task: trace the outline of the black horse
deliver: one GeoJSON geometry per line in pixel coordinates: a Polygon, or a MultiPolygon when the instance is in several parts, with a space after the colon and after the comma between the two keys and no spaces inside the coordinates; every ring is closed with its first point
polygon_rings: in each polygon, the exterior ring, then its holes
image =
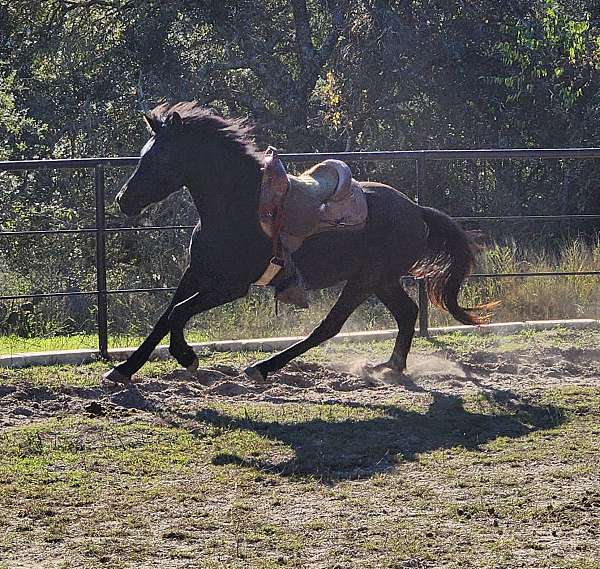
{"type": "MultiPolygon", "coordinates": [[[[139,165],[116,197],[120,208],[126,215],[137,215],[148,205],[159,201],[185,186],[189,190],[201,218],[192,235],[189,262],[170,304],[144,342],[128,359],[107,373],[106,379],[126,383],[143,365],[159,342],[170,332],[170,352],[182,366],[193,372],[198,367],[198,358],[184,339],[184,326],[193,315],[243,297],[264,272],[272,254],[272,244],[259,225],[257,209],[261,179],[261,159],[242,122],[222,118],[192,102],[181,102],[171,106],[162,104],[145,117],[153,135],[142,150],[139,165]]],[[[249,375],[261,380],[286,365],[290,360],[336,335],[352,312],[371,295],[375,295],[390,311],[398,324],[398,334],[390,361],[379,365],[402,373],[412,341],[418,309],[399,283],[401,276],[409,274],[426,279],[428,294],[432,302],[448,311],[460,322],[473,325],[482,323],[481,317],[459,306],[457,298],[460,288],[474,261],[474,247],[468,234],[446,214],[428,207],[420,207],[394,188],[380,183],[361,182],[367,196],[369,215],[366,229],[353,232],[324,232],[308,238],[293,257],[309,289],[320,289],[346,282],[332,310],[307,338],[247,369],[249,375]]]]}

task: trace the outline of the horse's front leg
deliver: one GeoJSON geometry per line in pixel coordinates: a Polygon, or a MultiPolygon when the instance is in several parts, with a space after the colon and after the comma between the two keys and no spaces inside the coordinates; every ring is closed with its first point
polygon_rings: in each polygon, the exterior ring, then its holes
{"type": "Polygon", "coordinates": [[[193,349],[186,341],[184,335],[184,327],[191,317],[197,314],[238,299],[246,295],[248,291],[248,286],[240,285],[236,287],[216,290],[206,290],[195,294],[174,306],[169,316],[169,325],[171,332],[169,351],[182,367],[184,367],[189,371],[195,371],[198,366],[198,358],[193,349]]]}
{"type": "Polygon", "coordinates": [[[183,300],[190,297],[197,288],[196,282],[189,267],[184,273],[180,281],[172,299],[168,307],[163,313],[149,335],[133,354],[125,361],[108,372],[104,375],[104,379],[115,382],[126,383],[130,381],[132,376],[144,365],[158,344],[167,334],[170,330],[169,318],[174,307],[183,300]]]}
{"type": "Polygon", "coordinates": [[[271,357],[247,368],[244,372],[251,378],[257,380],[265,380],[269,374],[282,368],[294,358],[338,334],[351,313],[370,295],[361,283],[349,281],[346,285],[332,309],[324,319],[311,333],[308,337],[271,357]]]}

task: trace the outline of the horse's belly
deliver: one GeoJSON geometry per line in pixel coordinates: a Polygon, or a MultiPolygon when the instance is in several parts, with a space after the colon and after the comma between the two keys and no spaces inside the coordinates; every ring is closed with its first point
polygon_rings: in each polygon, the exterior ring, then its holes
{"type": "Polygon", "coordinates": [[[364,264],[366,255],[364,230],[359,231],[339,231],[323,232],[311,237],[305,241],[293,257],[309,289],[316,289],[325,288],[347,280],[358,272],[364,264]]]}

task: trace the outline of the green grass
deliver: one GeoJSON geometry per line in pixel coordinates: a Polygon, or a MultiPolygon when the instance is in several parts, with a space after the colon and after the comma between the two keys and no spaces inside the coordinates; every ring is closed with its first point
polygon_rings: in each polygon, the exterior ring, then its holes
{"type": "MultiPolygon", "coordinates": [[[[70,350],[85,349],[98,350],[98,338],[96,334],[74,334],[74,335],[25,338],[13,335],[0,336],[0,355],[7,355],[21,353],[70,350]]],[[[130,347],[138,345],[145,339],[140,336],[115,335],[110,337],[110,349],[130,347]]],[[[205,334],[192,330],[186,335],[189,342],[203,342],[208,340],[205,334]]]]}
{"type": "MultiPolygon", "coordinates": [[[[600,347],[600,330],[570,330],[561,326],[550,330],[540,331],[527,330],[514,334],[504,336],[455,333],[445,334],[429,338],[415,338],[411,354],[422,354],[439,351],[449,354],[469,354],[477,351],[504,352],[517,350],[534,349],[539,346],[562,348],[590,348],[595,349],[600,347]]],[[[71,385],[82,387],[91,387],[97,385],[99,376],[106,370],[107,364],[100,361],[95,363],[81,366],[57,365],[12,370],[6,368],[0,370],[0,384],[23,382],[41,386],[56,387],[71,385]]],[[[373,361],[382,361],[388,357],[393,348],[394,340],[385,341],[332,344],[325,344],[311,350],[299,360],[321,362],[338,361],[343,362],[348,359],[361,358],[373,361]]],[[[229,353],[219,352],[199,354],[200,367],[209,367],[216,364],[224,364],[236,366],[240,369],[264,357],[264,353],[250,351],[229,353]]],[[[178,367],[173,358],[165,361],[153,361],[146,364],[141,372],[143,377],[157,377],[171,372],[178,367]]]]}
{"type": "MultiPolygon", "coordinates": [[[[549,331],[539,332],[527,330],[512,335],[502,336],[483,336],[466,334],[457,332],[440,335],[431,339],[415,338],[414,345],[418,351],[421,347],[426,349],[439,345],[451,350],[455,345],[457,350],[486,349],[513,349],[517,346],[527,344],[528,340],[540,334],[555,346],[576,342],[582,346],[591,346],[600,339],[598,332],[591,330],[573,331],[561,326],[549,331]]],[[[97,335],[54,336],[46,338],[22,338],[14,336],[0,336],[0,355],[7,355],[32,352],[85,349],[97,349],[98,345],[97,335]]],[[[110,349],[138,346],[145,339],[140,336],[121,336],[110,336],[110,349]]],[[[358,344],[353,348],[345,343],[341,350],[353,350],[358,353],[365,349],[369,351],[373,345],[384,347],[379,351],[392,350],[392,341],[358,344]]],[[[197,330],[192,329],[186,332],[186,340],[191,343],[198,343],[210,341],[205,334],[197,330]]],[[[326,353],[339,349],[333,344],[325,348],[326,353]]],[[[310,353],[317,354],[324,348],[316,348],[310,353]]]]}
{"type": "Polygon", "coordinates": [[[91,419],[78,416],[5,430],[0,437],[0,556],[10,567],[14,563],[70,567],[137,567],[150,563],[174,567],[183,559],[207,567],[394,567],[511,567],[521,563],[528,567],[598,567],[596,541],[600,495],[592,482],[600,473],[597,458],[600,447],[590,431],[598,428],[600,393],[592,389],[548,391],[537,406],[561,405],[566,420],[557,421],[543,412],[524,430],[510,433],[510,428],[523,423],[505,409],[483,410],[475,399],[437,416],[424,399],[415,404],[382,402],[381,407],[332,405],[205,405],[191,424],[176,425],[145,415],[125,423],[115,418],[91,419]],[[585,401],[589,411],[579,413],[577,403],[585,401]],[[478,433],[464,435],[467,426],[478,433]],[[498,427],[507,434],[495,436],[498,427]]]}

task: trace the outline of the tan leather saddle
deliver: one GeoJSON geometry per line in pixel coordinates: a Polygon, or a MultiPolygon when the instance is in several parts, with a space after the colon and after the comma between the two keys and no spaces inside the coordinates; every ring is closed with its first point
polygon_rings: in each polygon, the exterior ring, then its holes
{"type": "Polygon", "coordinates": [[[352,177],[352,172],[347,164],[338,160],[326,160],[314,166],[299,176],[288,175],[274,148],[269,147],[265,154],[259,204],[259,221],[264,232],[273,239],[273,258],[268,268],[256,284],[268,285],[283,265],[284,251],[291,254],[298,249],[306,238],[323,231],[344,230],[358,230],[365,227],[368,213],[366,197],[360,186],[352,177]]]}

